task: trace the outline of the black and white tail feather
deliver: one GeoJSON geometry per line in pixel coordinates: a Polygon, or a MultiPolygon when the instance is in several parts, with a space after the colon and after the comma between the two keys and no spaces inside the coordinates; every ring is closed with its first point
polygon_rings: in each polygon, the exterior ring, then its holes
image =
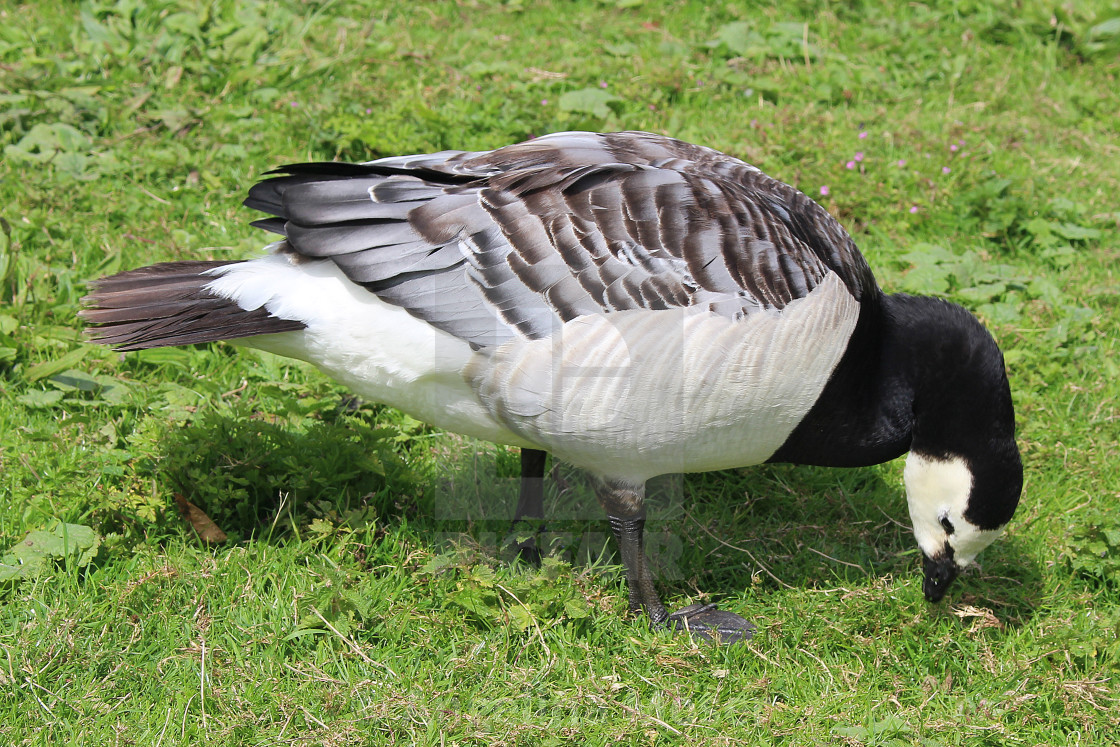
{"type": "Polygon", "coordinates": [[[116,274],[90,283],[91,293],[84,300],[90,305],[80,313],[93,327],[88,330],[90,340],[124,351],[212,342],[298,330],[305,326],[300,322],[276,317],[263,308],[245,310],[231,300],[209,292],[206,287],[214,278],[207,273],[232,263],[219,261],[185,261],[158,264],[116,274]]]}

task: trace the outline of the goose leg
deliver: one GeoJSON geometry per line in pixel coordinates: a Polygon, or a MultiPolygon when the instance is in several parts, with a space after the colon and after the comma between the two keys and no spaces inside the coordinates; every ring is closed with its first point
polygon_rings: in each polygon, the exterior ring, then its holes
{"type": "Polygon", "coordinates": [[[541,555],[536,543],[536,535],[540,530],[540,522],[544,519],[543,502],[543,484],[547,453],[540,450],[523,448],[520,455],[521,463],[521,475],[519,499],[513,522],[516,531],[520,522],[527,520],[535,525],[535,535],[517,543],[519,558],[535,565],[540,563],[541,555]]]}
{"type": "Polygon", "coordinates": [[[651,570],[644,551],[644,486],[636,488],[622,483],[602,483],[596,495],[607,513],[612,532],[618,543],[627,577],[630,612],[637,613],[644,609],[654,628],[666,627],[686,631],[694,638],[728,644],[751,639],[756,627],[737,614],[719,609],[713,604],[693,604],[671,613],[663,605],[655,589],[651,570]]]}
{"type": "Polygon", "coordinates": [[[629,594],[629,608],[632,613],[639,613],[644,609],[653,626],[660,626],[670,615],[660,600],[654,586],[653,579],[644,550],[644,532],[645,514],[628,517],[621,517],[608,512],[608,517],[612,532],[618,543],[626,571],[629,594]]]}

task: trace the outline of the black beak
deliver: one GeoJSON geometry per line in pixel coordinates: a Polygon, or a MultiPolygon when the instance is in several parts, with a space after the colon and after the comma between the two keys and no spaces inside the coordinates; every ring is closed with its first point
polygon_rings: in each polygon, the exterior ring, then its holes
{"type": "Polygon", "coordinates": [[[960,569],[954,559],[951,546],[944,551],[932,558],[923,553],[923,567],[924,571],[923,592],[928,602],[935,603],[941,600],[954,579],[959,575],[960,569]]]}

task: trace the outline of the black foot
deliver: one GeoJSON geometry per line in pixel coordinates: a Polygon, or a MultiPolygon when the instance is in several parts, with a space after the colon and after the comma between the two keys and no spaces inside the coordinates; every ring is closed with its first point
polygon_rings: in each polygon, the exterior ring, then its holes
{"type": "Polygon", "coordinates": [[[503,555],[510,557],[505,553],[516,552],[515,559],[535,567],[540,567],[543,554],[538,546],[537,541],[540,531],[535,521],[531,525],[527,522],[518,522],[513,531],[503,539],[502,544],[503,555]]]}
{"type": "Polygon", "coordinates": [[[525,543],[518,544],[517,549],[517,555],[519,560],[534,567],[539,568],[541,564],[542,555],[534,541],[531,540],[525,543]]]}
{"type": "Polygon", "coordinates": [[[733,612],[718,609],[715,604],[693,604],[671,613],[664,624],[672,629],[687,631],[692,638],[712,642],[716,642],[728,645],[752,639],[757,627],[733,612]]]}

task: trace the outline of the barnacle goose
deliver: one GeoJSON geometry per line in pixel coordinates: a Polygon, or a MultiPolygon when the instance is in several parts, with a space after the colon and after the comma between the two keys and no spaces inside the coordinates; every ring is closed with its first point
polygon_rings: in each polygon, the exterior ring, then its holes
{"type": "Polygon", "coordinates": [[[522,448],[525,480],[519,514],[540,515],[539,480],[546,452],[589,471],[622,552],[632,612],[644,609],[652,622],[734,641],[750,636],[753,627],[736,614],[697,604],[670,615],[659,599],[643,549],[644,483],[657,474],[723,469],[772,462],[855,467],[880,463],[909,452],[903,476],[914,532],[924,559],[924,595],[937,602],[960,571],[999,535],[1015,511],[1023,484],[1011,396],[1000,349],[979,322],[961,307],[933,298],[883,294],[851,238],[826,211],[799,191],[726,154],[654,134],[566,132],[484,152],[447,151],[354,164],[317,163],[286,166],[250,190],[245,204],[270,216],[254,224],[283,236],[258,260],[161,263],[95,281],[83,312],[93,340],[124,350],[242,338],[244,344],[311,362],[359,394],[447,430],[522,448]]]}

